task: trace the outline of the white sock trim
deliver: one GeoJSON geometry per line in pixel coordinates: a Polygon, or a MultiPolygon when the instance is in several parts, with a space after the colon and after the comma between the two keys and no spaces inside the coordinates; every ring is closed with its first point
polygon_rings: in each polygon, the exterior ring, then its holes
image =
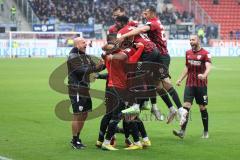
{"type": "Polygon", "coordinates": [[[106,140],[105,138],[104,143],[106,145],[110,145],[110,140],[106,140]]]}
{"type": "Polygon", "coordinates": [[[142,145],[140,141],[136,142],[133,143],[136,145],[141,146],[142,145]]]}
{"type": "Polygon", "coordinates": [[[144,141],[149,141],[149,138],[148,137],[144,137],[143,140],[144,141]]]}

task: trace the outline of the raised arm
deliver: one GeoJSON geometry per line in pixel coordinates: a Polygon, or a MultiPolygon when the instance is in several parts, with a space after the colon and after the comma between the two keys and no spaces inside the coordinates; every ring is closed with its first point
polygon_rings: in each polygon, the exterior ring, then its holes
{"type": "Polygon", "coordinates": [[[127,37],[136,36],[134,35],[139,35],[140,33],[144,33],[150,30],[151,29],[150,26],[146,25],[146,26],[139,27],[134,29],[129,32],[118,37],[117,38],[116,42],[119,43],[119,42],[123,42],[125,38],[126,39],[127,37]]]}
{"type": "Polygon", "coordinates": [[[74,58],[70,60],[70,63],[73,70],[74,71],[78,74],[82,74],[87,73],[89,74],[95,72],[101,71],[104,67],[104,63],[102,61],[98,62],[100,63],[96,65],[88,64],[83,64],[81,60],[78,58],[74,58]]]}

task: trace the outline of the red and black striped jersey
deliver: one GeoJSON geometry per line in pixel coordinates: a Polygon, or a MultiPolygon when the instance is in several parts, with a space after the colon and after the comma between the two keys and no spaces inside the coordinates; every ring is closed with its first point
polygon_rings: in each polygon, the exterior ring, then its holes
{"type": "Polygon", "coordinates": [[[161,54],[165,55],[168,54],[167,43],[167,41],[164,28],[160,21],[156,16],[155,18],[149,19],[147,23],[145,24],[150,26],[150,30],[147,32],[146,32],[151,41],[155,43],[161,54]]]}
{"type": "MultiPolygon", "coordinates": [[[[138,43],[140,42],[144,45],[144,49],[145,53],[151,53],[154,49],[155,47],[156,49],[156,45],[144,34],[140,34],[133,37],[133,39],[134,43],[138,43]]],[[[121,35],[123,35],[135,29],[135,27],[128,25],[124,26],[121,30],[118,31],[117,37],[121,37],[121,35]]]]}
{"type": "Polygon", "coordinates": [[[192,86],[198,87],[202,87],[207,86],[207,78],[206,80],[202,80],[198,79],[198,75],[204,73],[206,69],[206,67],[205,63],[207,62],[211,63],[211,56],[209,53],[209,52],[202,48],[202,49],[198,50],[200,51],[195,52],[192,50],[188,50],[186,53],[186,65],[188,69],[186,85],[187,86],[193,87],[192,86]]]}

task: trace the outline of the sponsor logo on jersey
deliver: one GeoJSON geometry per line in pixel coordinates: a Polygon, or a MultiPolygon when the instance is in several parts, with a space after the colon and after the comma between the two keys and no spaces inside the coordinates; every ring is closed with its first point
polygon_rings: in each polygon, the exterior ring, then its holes
{"type": "Polygon", "coordinates": [[[200,66],[201,65],[201,61],[189,60],[188,59],[188,63],[195,66],[200,66]]]}

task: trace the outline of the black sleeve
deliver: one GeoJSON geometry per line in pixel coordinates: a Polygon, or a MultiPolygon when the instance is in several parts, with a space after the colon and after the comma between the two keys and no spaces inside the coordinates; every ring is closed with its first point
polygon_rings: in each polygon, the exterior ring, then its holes
{"type": "Polygon", "coordinates": [[[84,63],[80,60],[82,59],[76,58],[74,58],[70,60],[71,69],[72,73],[73,71],[78,74],[83,74],[87,73],[89,74],[97,71],[97,69],[96,65],[86,64],[82,64],[84,63]]]}
{"type": "Polygon", "coordinates": [[[108,73],[104,73],[104,74],[97,73],[97,79],[107,79],[108,77],[108,73]]]}
{"type": "Polygon", "coordinates": [[[106,68],[104,64],[103,64],[99,66],[97,66],[95,62],[94,62],[90,56],[87,56],[87,57],[89,60],[92,66],[95,66],[95,71],[93,72],[99,72],[105,69],[106,68]]]}

